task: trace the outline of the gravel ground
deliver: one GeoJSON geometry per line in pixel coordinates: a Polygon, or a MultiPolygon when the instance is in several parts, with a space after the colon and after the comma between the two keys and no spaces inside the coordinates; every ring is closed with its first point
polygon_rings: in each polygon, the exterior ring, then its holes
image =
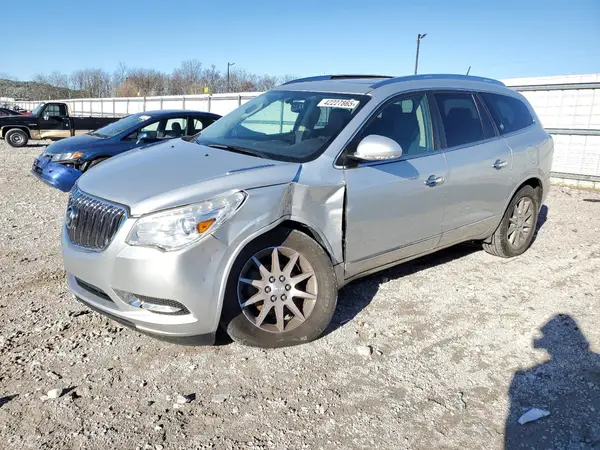
{"type": "Polygon", "coordinates": [[[134,449],[209,448],[222,449],[447,448],[600,448],[600,292],[600,193],[555,188],[548,197],[537,239],[526,255],[510,260],[497,259],[472,246],[459,246],[349,284],[340,292],[338,311],[326,336],[313,343],[292,348],[264,351],[225,342],[213,347],[182,347],[157,341],[116,324],[75,302],[66,289],[58,238],[67,196],[38,182],[29,172],[32,160],[43,148],[12,149],[0,140],[0,447],[6,449],[37,448],[134,449]],[[551,412],[548,417],[520,426],[517,418],[533,407],[551,412]]]}

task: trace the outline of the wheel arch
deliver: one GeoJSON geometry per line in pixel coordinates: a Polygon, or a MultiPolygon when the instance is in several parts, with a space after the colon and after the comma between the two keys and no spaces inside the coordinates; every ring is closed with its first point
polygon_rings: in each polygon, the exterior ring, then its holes
{"type": "Polygon", "coordinates": [[[224,275],[218,288],[217,294],[218,302],[218,311],[214,329],[216,328],[221,319],[225,302],[226,284],[231,274],[235,262],[246,247],[256,240],[282,229],[295,230],[305,233],[307,235],[321,246],[331,262],[337,279],[338,287],[341,287],[344,283],[343,264],[335,260],[334,253],[330,245],[321,233],[314,226],[288,217],[283,217],[267,226],[257,231],[238,244],[230,255],[224,268],[224,275]]]}
{"type": "Polygon", "coordinates": [[[514,189],[509,198],[507,204],[505,208],[509,205],[513,198],[520,189],[527,185],[531,186],[538,194],[538,200],[541,206],[542,199],[544,198],[545,187],[541,177],[537,176],[530,176],[526,178],[514,189]]]}
{"type": "Polygon", "coordinates": [[[9,125],[2,127],[0,130],[0,136],[4,139],[7,133],[11,130],[15,129],[19,129],[25,132],[30,140],[31,138],[31,134],[30,130],[27,126],[17,125],[9,125]]]}

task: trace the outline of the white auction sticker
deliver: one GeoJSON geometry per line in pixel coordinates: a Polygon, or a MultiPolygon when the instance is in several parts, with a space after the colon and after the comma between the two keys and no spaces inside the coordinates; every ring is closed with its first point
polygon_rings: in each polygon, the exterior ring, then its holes
{"type": "Polygon", "coordinates": [[[318,107],[344,108],[345,109],[353,109],[359,104],[359,100],[349,99],[324,99],[319,102],[318,107]]]}

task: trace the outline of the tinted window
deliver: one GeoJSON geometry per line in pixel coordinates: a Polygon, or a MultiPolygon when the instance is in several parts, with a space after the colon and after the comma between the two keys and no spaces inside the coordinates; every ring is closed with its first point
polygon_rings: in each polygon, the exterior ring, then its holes
{"type": "Polygon", "coordinates": [[[447,147],[453,147],[473,143],[484,139],[483,129],[481,123],[475,103],[471,94],[463,93],[440,93],[435,95],[436,101],[441,115],[446,137],[447,147]]]}
{"type": "Polygon", "coordinates": [[[416,155],[433,149],[431,134],[430,118],[426,94],[421,94],[400,99],[386,105],[367,126],[361,134],[361,138],[374,134],[384,136],[394,140],[401,146],[404,155],[416,155]]]}
{"type": "Polygon", "coordinates": [[[497,133],[492,122],[492,120],[488,110],[480,98],[476,95],[474,95],[479,113],[479,114],[483,128],[485,138],[488,139],[496,136],[497,133]]]}
{"type": "Polygon", "coordinates": [[[502,95],[486,93],[481,93],[482,98],[488,107],[501,134],[506,134],[528,127],[534,123],[533,118],[528,108],[523,102],[516,98],[502,95]]]}

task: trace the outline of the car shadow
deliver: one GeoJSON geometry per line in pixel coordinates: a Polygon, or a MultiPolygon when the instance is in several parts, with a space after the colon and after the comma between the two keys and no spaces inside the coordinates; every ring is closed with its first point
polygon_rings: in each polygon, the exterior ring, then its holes
{"type": "Polygon", "coordinates": [[[352,320],[365,308],[369,305],[379,289],[380,285],[388,281],[405,277],[464,257],[481,250],[481,245],[468,243],[454,246],[398,265],[350,283],[339,291],[337,308],[331,322],[324,335],[329,334],[352,320]]]}
{"type": "Polygon", "coordinates": [[[562,448],[595,449],[600,447],[600,355],[590,351],[590,345],[575,319],[565,313],[553,316],[540,330],[543,336],[533,340],[533,348],[545,349],[551,358],[532,368],[516,371],[509,390],[510,407],[505,424],[505,449],[528,448],[562,448]],[[532,414],[532,410],[538,410],[537,420],[524,423],[525,414],[532,414]]]}
{"type": "Polygon", "coordinates": [[[18,397],[18,394],[12,394],[14,395],[9,395],[1,397],[0,398],[0,408],[15,398],[18,397]]]}
{"type": "Polygon", "coordinates": [[[546,222],[547,222],[549,209],[546,205],[542,205],[538,215],[538,219],[536,224],[536,228],[532,242],[536,242],[535,241],[539,232],[546,222]]]}
{"type": "Polygon", "coordinates": [[[51,144],[28,144],[24,147],[27,148],[45,147],[46,147],[51,144]]]}

